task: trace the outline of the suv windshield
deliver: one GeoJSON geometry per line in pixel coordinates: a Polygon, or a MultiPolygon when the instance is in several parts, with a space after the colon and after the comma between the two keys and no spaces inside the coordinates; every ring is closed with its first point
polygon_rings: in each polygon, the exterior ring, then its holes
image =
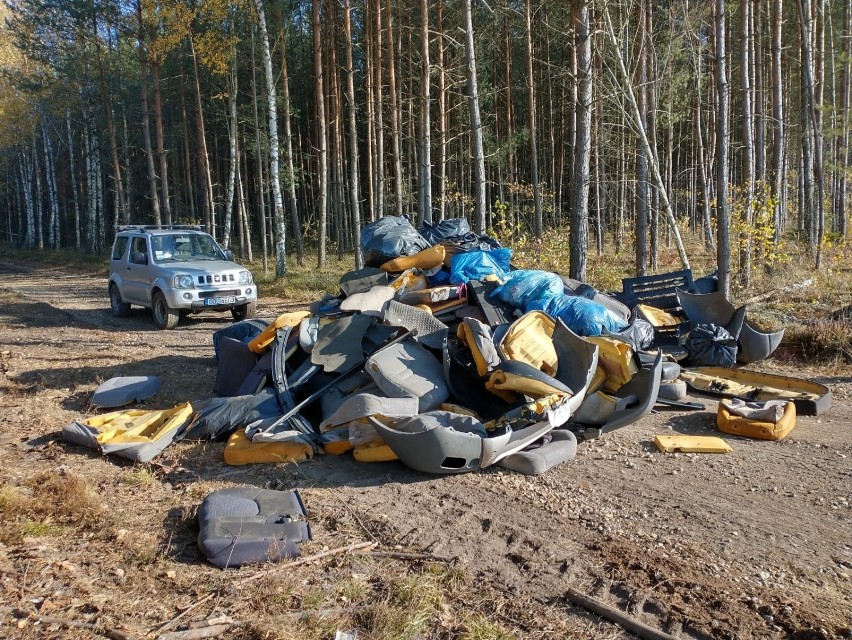
{"type": "Polygon", "coordinates": [[[151,243],[154,259],[157,263],[170,262],[178,262],[202,260],[218,260],[223,258],[219,248],[210,236],[198,234],[176,234],[159,235],[151,237],[151,243]]]}

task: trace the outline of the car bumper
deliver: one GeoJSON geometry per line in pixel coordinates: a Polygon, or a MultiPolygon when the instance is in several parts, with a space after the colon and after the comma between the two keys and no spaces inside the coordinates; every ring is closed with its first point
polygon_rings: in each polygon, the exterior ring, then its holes
{"type": "Polygon", "coordinates": [[[247,294],[243,288],[236,291],[232,289],[223,291],[199,290],[179,290],[170,292],[167,296],[169,306],[175,309],[198,311],[207,310],[229,310],[257,300],[257,288],[251,285],[252,294],[247,294]]]}

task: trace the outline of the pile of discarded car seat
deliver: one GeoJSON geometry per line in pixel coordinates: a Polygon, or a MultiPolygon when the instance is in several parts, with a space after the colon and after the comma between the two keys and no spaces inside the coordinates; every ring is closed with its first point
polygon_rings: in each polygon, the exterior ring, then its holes
{"type": "MultiPolygon", "coordinates": [[[[146,455],[154,455],[175,437],[228,439],[224,455],[228,465],[305,460],[318,453],[351,455],[363,462],[399,460],[415,470],[439,474],[470,472],[496,464],[525,473],[540,473],[575,456],[577,443],[640,420],[658,401],[685,406],[686,384],[702,392],[725,391],[720,382],[736,363],[768,356],[782,335],[761,333],[715,289],[714,278],[692,280],[691,271],[625,280],[621,294],[605,295],[587,284],[554,273],[513,268],[511,251],[490,238],[472,233],[464,218],[416,228],[405,218],[386,216],[362,229],[361,247],[366,267],[342,275],[339,292],[312,303],[309,309],[283,314],[270,323],[249,319],[218,331],[212,336],[218,363],[214,389],[219,397],[194,402],[131,433],[146,441],[146,455]],[[680,362],[705,366],[682,371],[680,362]]],[[[76,421],[65,439],[106,449],[110,433],[129,438],[127,424],[111,431],[111,420],[101,416],[96,426],[76,421]]],[[[820,385],[799,389],[798,401],[825,407],[825,389],[820,385]]],[[[789,381],[760,379],[755,385],[777,389],[780,398],[791,392],[789,381]]]]}

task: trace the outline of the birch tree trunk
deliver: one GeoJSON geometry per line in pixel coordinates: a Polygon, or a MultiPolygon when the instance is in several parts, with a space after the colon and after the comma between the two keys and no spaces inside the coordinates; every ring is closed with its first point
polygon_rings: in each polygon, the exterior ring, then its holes
{"type": "Polygon", "coordinates": [[[41,176],[41,169],[38,157],[37,138],[37,134],[34,133],[32,140],[32,160],[35,194],[34,200],[35,206],[34,216],[35,226],[34,232],[35,248],[40,250],[44,250],[43,215],[43,192],[41,176]]]}
{"type": "Polygon", "coordinates": [[[482,125],[480,111],[478,83],[474,43],[472,12],[472,0],[464,0],[466,73],[468,82],[468,106],[470,115],[471,131],[471,152],[474,173],[472,190],[475,204],[474,225],[477,233],[481,234],[485,233],[486,218],[485,169],[482,125]]]}
{"type": "Polygon", "coordinates": [[[24,249],[32,249],[35,245],[35,210],[33,198],[33,165],[32,158],[28,153],[26,148],[21,148],[20,155],[20,163],[21,181],[23,189],[23,199],[25,203],[26,218],[25,225],[23,245],[24,249]]]}
{"type": "Polygon", "coordinates": [[[48,228],[48,246],[55,250],[59,249],[60,243],[60,217],[54,152],[48,129],[48,123],[46,115],[42,108],[41,119],[43,144],[45,159],[45,175],[47,186],[49,211],[47,224],[48,228]]]}
{"type": "Polygon", "coordinates": [[[754,154],[753,131],[752,93],[750,72],[751,38],[752,34],[750,9],[751,0],[740,0],[741,40],[742,137],[742,186],[743,210],[742,219],[744,229],[740,236],[740,281],[743,287],[749,287],[751,279],[751,251],[752,205],[754,197],[754,154]]]}
{"type": "Polygon", "coordinates": [[[225,249],[229,248],[231,237],[232,215],[235,189],[237,166],[237,98],[238,85],[236,51],[234,51],[229,87],[228,108],[229,124],[228,128],[229,158],[228,176],[226,186],[222,239],[222,245],[225,249]]]}
{"type": "Polygon", "coordinates": [[[577,60],[577,73],[576,138],[574,153],[574,162],[571,204],[570,250],[569,276],[585,283],[586,274],[588,243],[587,217],[590,173],[592,96],[591,38],[588,0],[573,0],[573,25],[575,36],[575,48],[577,60]]]}
{"type": "Polygon", "coordinates": [[[428,0],[420,0],[421,40],[421,74],[420,139],[418,183],[419,203],[419,215],[421,222],[432,224],[431,126],[430,53],[428,0]]]}
{"type": "MultiPolygon", "coordinates": [[[[79,252],[81,248],[80,221],[80,207],[76,165],[75,158],[73,134],[71,125],[70,110],[66,109],[65,114],[66,123],[67,141],[69,156],[69,177],[71,185],[74,221],[74,249],[79,252]]],[[[120,214],[116,211],[117,221],[120,220],[120,214]]]]}
{"type": "Polygon", "coordinates": [[[728,126],[729,98],[726,52],[725,0],[715,0],[716,91],[717,95],[716,129],[717,145],[716,157],[717,169],[716,209],[717,231],[717,260],[719,291],[727,297],[730,290],[730,217],[729,194],[729,130],[728,126]]]}
{"type": "Polygon", "coordinates": [[[276,277],[283,277],[287,272],[286,257],[286,228],[282,195],[279,172],[279,143],[277,127],[277,110],[275,85],[272,67],[269,38],[263,0],[254,0],[254,4],[258,17],[263,61],[266,80],[269,125],[268,129],[270,152],[270,174],[273,191],[274,212],[276,277]]]}
{"type": "Polygon", "coordinates": [[[354,79],[354,70],[352,50],[351,17],[351,0],[344,0],[344,26],[346,45],[347,86],[349,151],[349,166],[350,176],[349,193],[351,213],[353,222],[353,234],[355,241],[355,266],[358,270],[363,267],[363,259],[360,248],[361,218],[361,212],[359,192],[359,167],[358,144],[354,79]]]}
{"type": "MultiPolygon", "coordinates": [[[[648,260],[649,196],[648,173],[649,154],[643,145],[639,144],[636,149],[635,172],[636,183],[634,204],[635,214],[635,272],[637,276],[643,276],[647,274],[648,260]]],[[[637,29],[635,51],[636,68],[634,81],[638,116],[638,126],[648,134],[648,83],[646,46],[649,46],[646,30],[645,0],[641,0],[637,6],[637,29]]]]}
{"type": "MultiPolygon", "coordinates": [[[[527,49],[526,53],[527,71],[527,85],[529,104],[529,137],[531,169],[531,176],[533,188],[534,204],[534,232],[536,238],[541,239],[543,234],[543,220],[541,194],[539,181],[538,148],[537,140],[538,134],[536,123],[536,99],[534,77],[533,60],[531,14],[531,6],[532,0],[525,0],[525,32],[527,49]]],[[[572,251],[572,270],[574,256],[572,251]]],[[[574,231],[572,226],[572,241],[574,231]]]]}
{"type": "Polygon", "coordinates": [[[772,163],[773,185],[773,196],[775,203],[774,226],[774,241],[777,245],[780,240],[783,224],[785,218],[783,205],[784,201],[784,164],[785,152],[784,105],[782,71],[782,12],[783,4],[782,0],[773,0],[771,33],[772,45],[772,94],[773,128],[773,158],[772,163]]]}
{"type": "Polygon", "coordinates": [[[649,160],[652,176],[656,186],[660,191],[660,198],[666,218],[671,230],[682,265],[686,269],[690,268],[689,262],[667,193],[666,193],[657,162],[650,145],[642,120],[638,104],[631,85],[611,20],[607,7],[604,5],[603,16],[605,21],[606,33],[616,59],[618,73],[625,90],[625,96],[641,143],[649,160]]]}
{"type": "Polygon", "coordinates": [[[317,213],[319,238],[318,263],[319,268],[325,266],[326,258],[327,199],[328,183],[327,137],[325,111],[324,74],[322,56],[322,46],[320,0],[312,0],[312,30],[315,83],[315,101],[318,153],[317,157],[318,183],[317,213]]]}

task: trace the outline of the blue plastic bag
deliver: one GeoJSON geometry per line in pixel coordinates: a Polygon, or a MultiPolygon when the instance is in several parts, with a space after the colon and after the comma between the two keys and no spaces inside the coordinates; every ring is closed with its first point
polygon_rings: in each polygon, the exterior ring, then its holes
{"type": "Polygon", "coordinates": [[[450,280],[451,284],[464,284],[471,280],[480,280],[490,275],[496,276],[501,280],[505,278],[509,272],[512,253],[510,248],[502,248],[489,251],[480,250],[457,254],[452,257],[450,280]]]}
{"type": "Polygon", "coordinates": [[[418,233],[431,245],[439,244],[444,239],[456,236],[461,236],[470,233],[470,227],[468,221],[463,218],[444,219],[435,224],[432,224],[424,222],[422,226],[417,228],[418,233]]]}
{"type": "Polygon", "coordinates": [[[572,331],[582,336],[597,336],[601,334],[603,329],[613,332],[618,332],[626,327],[627,323],[622,319],[602,305],[584,297],[562,294],[532,301],[525,311],[538,310],[542,311],[555,319],[561,319],[572,331]]]}
{"type": "Polygon", "coordinates": [[[536,300],[564,293],[564,284],[559,276],[553,273],[539,270],[517,270],[509,273],[504,283],[495,289],[490,295],[495,296],[507,303],[519,308],[526,310],[528,304],[536,300]]]}

